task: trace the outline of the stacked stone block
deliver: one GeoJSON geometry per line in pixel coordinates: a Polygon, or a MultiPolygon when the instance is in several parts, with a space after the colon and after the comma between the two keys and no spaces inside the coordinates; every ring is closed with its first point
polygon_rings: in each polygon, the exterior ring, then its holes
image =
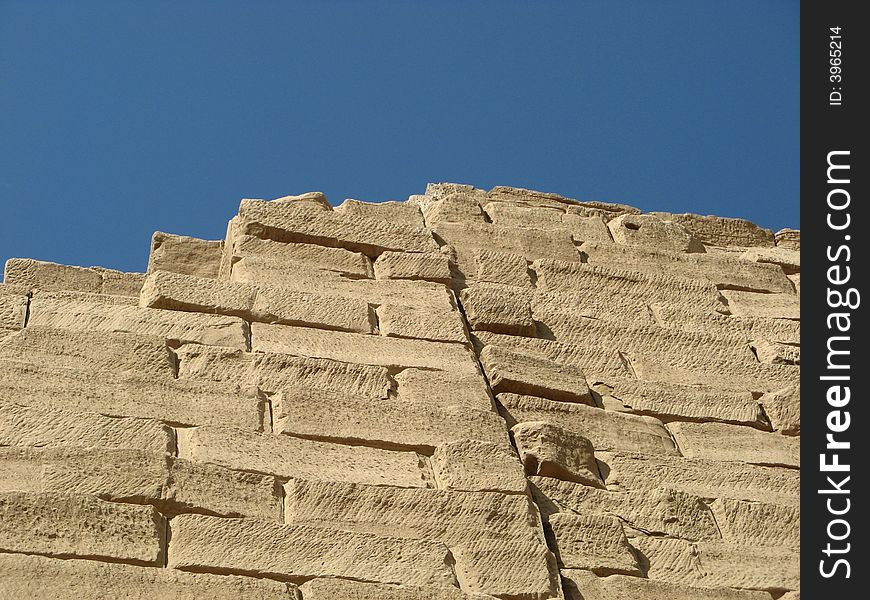
{"type": "Polygon", "coordinates": [[[439,600],[470,598],[609,600],[624,599],[770,600],[799,590],[799,231],[771,232],[739,219],[658,213],[505,186],[486,191],[459,184],[432,184],[406,202],[367,203],[349,199],[334,209],[319,192],[268,200],[243,200],[222,241],[155,233],[144,275],[11,258],[0,290],[0,597],[168,597],[439,600]]]}

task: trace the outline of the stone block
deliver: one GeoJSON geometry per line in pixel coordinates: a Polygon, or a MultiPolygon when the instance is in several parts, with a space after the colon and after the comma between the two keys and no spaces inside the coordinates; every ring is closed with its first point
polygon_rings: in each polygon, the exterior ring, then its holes
{"type": "Polygon", "coordinates": [[[627,575],[642,576],[635,554],[625,534],[620,520],[615,517],[593,514],[576,515],[563,513],[558,513],[550,516],[549,523],[555,541],[557,558],[561,567],[585,569],[600,575],[622,574],[627,575]]]}
{"type": "Polygon", "coordinates": [[[157,271],[170,272],[199,277],[216,279],[219,274],[223,243],[219,241],[205,240],[187,236],[175,235],[158,231],[153,234],[147,269],[148,274],[157,271]]]}
{"type": "Polygon", "coordinates": [[[587,438],[545,422],[523,422],[511,428],[512,435],[527,475],[537,475],[577,482],[596,487],[604,488],[604,482],[599,472],[592,444],[587,438]]]}
{"type": "Polygon", "coordinates": [[[378,307],[376,311],[380,334],[389,337],[409,338],[445,342],[469,343],[463,319],[458,311],[454,311],[447,313],[430,309],[391,304],[385,304],[378,307]]]}
{"type": "Polygon", "coordinates": [[[796,385],[766,393],[760,398],[760,402],[774,430],[787,435],[800,435],[800,387],[796,385]]]}
{"type": "Polygon", "coordinates": [[[436,447],[430,460],[436,484],[439,489],[447,489],[467,491],[494,491],[523,494],[526,490],[526,481],[523,469],[518,457],[505,438],[503,442],[499,443],[464,440],[442,444],[436,447]]]}
{"type": "Polygon", "coordinates": [[[772,596],[767,591],[739,590],[719,587],[705,588],[655,581],[637,577],[622,575],[614,575],[607,577],[598,577],[589,571],[569,569],[561,572],[567,600],[743,600],[772,600],[772,596]]]}
{"type": "Polygon", "coordinates": [[[333,212],[352,218],[359,218],[374,219],[420,228],[424,227],[423,216],[418,206],[405,202],[391,201],[371,203],[347,198],[343,203],[336,207],[333,212]]]}
{"type": "Polygon", "coordinates": [[[574,365],[561,363],[512,350],[498,345],[488,345],[480,353],[480,359],[494,392],[501,394],[506,392],[533,395],[559,401],[593,404],[594,402],[582,371],[574,365]]]}
{"type": "Polygon", "coordinates": [[[672,422],[667,427],[674,436],[683,456],[690,458],[747,463],[772,466],[780,466],[800,468],[800,442],[798,438],[760,431],[753,428],[721,423],[672,422]]]}
{"type": "Polygon", "coordinates": [[[693,252],[705,252],[703,244],[683,226],[673,221],[661,219],[653,215],[647,214],[623,214],[608,221],[607,226],[615,243],[631,246],[645,246],[657,249],[688,253],[693,252]]]}
{"type": "Polygon", "coordinates": [[[775,243],[774,235],[772,231],[758,226],[744,219],[697,215],[688,213],[684,214],[677,214],[657,212],[652,214],[682,225],[703,243],[708,245],[728,247],[733,246],[748,247],[755,246],[764,247],[762,246],[772,247],[775,243]]]}
{"type": "Polygon", "coordinates": [[[536,330],[531,309],[531,295],[516,287],[496,284],[474,284],[473,286],[463,289],[460,296],[466,317],[473,329],[520,336],[535,336],[536,330]]]}

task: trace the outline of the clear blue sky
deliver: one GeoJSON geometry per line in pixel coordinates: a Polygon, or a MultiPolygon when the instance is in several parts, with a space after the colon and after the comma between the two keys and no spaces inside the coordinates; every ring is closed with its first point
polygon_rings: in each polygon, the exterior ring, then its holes
{"type": "Polygon", "coordinates": [[[561,2],[369,2],[0,0],[0,262],[12,256],[143,271],[151,233],[156,230],[218,239],[242,197],[266,198],[321,189],[334,205],[349,197],[370,201],[406,198],[432,181],[529,187],[577,198],[629,203],[644,209],[740,216],[774,229],[799,226],[799,3],[795,0],[696,0],[561,2]]]}

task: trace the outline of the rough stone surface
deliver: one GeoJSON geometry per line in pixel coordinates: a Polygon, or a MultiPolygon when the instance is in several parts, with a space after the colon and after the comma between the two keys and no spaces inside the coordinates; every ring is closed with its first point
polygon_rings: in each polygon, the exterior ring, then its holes
{"type": "Polygon", "coordinates": [[[800,231],[769,231],[741,219],[643,212],[635,207],[505,186],[484,190],[467,184],[435,183],[403,202],[346,201],[333,209],[321,191],[242,202],[220,242],[158,232],[152,237],[146,274],[10,258],[0,288],[0,597],[353,600],[793,600],[799,597],[800,500],[800,231]]]}

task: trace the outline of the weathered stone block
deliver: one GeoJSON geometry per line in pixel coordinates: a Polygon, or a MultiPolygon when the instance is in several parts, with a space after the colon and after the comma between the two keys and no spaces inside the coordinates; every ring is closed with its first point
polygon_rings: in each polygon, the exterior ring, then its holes
{"type": "Polygon", "coordinates": [[[504,252],[491,251],[481,248],[474,251],[473,258],[476,265],[476,281],[523,287],[531,287],[532,283],[529,274],[528,262],[522,255],[504,252]]]}
{"type": "Polygon", "coordinates": [[[157,270],[207,278],[217,278],[219,274],[223,243],[219,241],[204,240],[192,237],[175,235],[158,231],[153,234],[152,238],[147,270],[148,275],[157,270]]]}
{"type": "Polygon", "coordinates": [[[604,488],[604,482],[599,472],[592,444],[587,438],[545,422],[525,422],[515,425],[511,430],[514,441],[527,474],[543,476],[577,482],[596,487],[604,488]]]}
{"type": "Polygon", "coordinates": [[[244,258],[262,258],[273,264],[272,275],[280,277],[280,271],[291,272],[295,268],[316,269],[335,272],[358,278],[369,278],[373,276],[372,261],[363,254],[343,249],[302,243],[284,243],[247,235],[233,235],[234,228],[230,226],[231,233],[225,244],[221,275],[225,279],[241,280],[231,276],[231,271],[235,271],[234,264],[244,258]]]}
{"type": "Polygon", "coordinates": [[[531,309],[531,295],[513,286],[506,286],[495,284],[476,284],[470,287],[463,289],[460,296],[466,317],[473,329],[522,336],[534,336],[536,331],[531,309]]]}
{"type": "Polygon", "coordinates": [[[634,552],[626,537],[620,520],[614,517],[593,514],[575,515],[563,513],[557,513],[549,517],[549,525],[552,531],[556,546],[556,555],[561,567],[587,569],[599,575],[621,574],[638,576],[642,575],[634,552]]]}
{"type": "Polygon", "coordinates": [[[561,572],[567,600],[747,600],[772,600],[772,596],[765,591],[738,590],[726,588],[703,588],[657,581],[625,575],[614,575],[607,577],[598,577],[589,571],[569,569],[561,572]]]}
{"type": "Polygon", "coordinates": [[[679,252],[704,252],[703,244],[683,226],[673,221],[663,220],[653,215],[643,214],[624,214],[612,219],[606,223],[615,243],[631,246],[645,246],[658,249],[679,252]]]}
{"type": "Polygon", "coordinates": [[[721,294],[726,300],[729,311],[735,316],[757,318],[800,319],[800,298],[794,294],[765,294],[734,290],[722,290],[721,294]]]}
{"type": "Polygon", "coordinates": [[[652,214],[677,223],[683,226],[705,244],[717,246],[740,246],[744,247],[757,246],[774,246],[774,235],[772,231],[760,227],[744,219],[697,215],[688,213],[684,214],[676,214],[660,212],[650,213],[652,214]]]}
{"type": "Polygon", "coordinates": [[[672,422],[667,427],[674,436],[683,455],[690,458],[724,461],[736,461],[764,465],[800,468],[800,442],[798,438],[760,431],[752,428],[720,423],[672,422]]]}
{"type": "Polygon", "coordinates": [[[445,342],[469,343],[463,319],[458,311],[454,311],[447,313],[426,308],[420,308],[391,304],[386,304],[378,307],[376,311],[380,334],[388,337],[411,338],[445,342]]]}
{"type": "Polygon", "coordinates": [[[438,489],[448,489],[468,491],[499,491],[507,493],[524,493],[526,489],[526,481],[521,463],[506,438],[500,443],[466,440],[445,443],[436,447],[430,460],[438,489]]]}
{"type": "Polygon", "coordinates": [[[382,253],[374,263],[374,274],[377,279],[398,279],[425,280],[443,283],[450,283],[451,275],[449,260],[447,256],[440,252],[422,253],[393,252],[389,251],[382,253]]]}
{"type": "Polygon", "coordinates": [[[480,353],[480,359],[494,392],[499,393],[509,392],[532,395],[565,402],[575,402],[589,404],[594,403],[583,373],[579,368],[569,364],[561,364],[551,360],[517,352],[497,345],[488,345],[480,353]]]}
{"type": "Polygon", "coordinates": [[[379,220],[420,228],[424,227],[423,216],[421,210],[416,205],[404,202],[391,201],[371,203],[347,198],[343,203],[336,207],[333,212],[352,218],[360,217],[379,220]]]}
{"type": "Polygon", "coordinates": [[[787,435],[800,435],[800,386],[792,386],[765,394],[760,399],[760,403],[764,407],[764,411],[770,420],[773,429],[787,435]]]}

